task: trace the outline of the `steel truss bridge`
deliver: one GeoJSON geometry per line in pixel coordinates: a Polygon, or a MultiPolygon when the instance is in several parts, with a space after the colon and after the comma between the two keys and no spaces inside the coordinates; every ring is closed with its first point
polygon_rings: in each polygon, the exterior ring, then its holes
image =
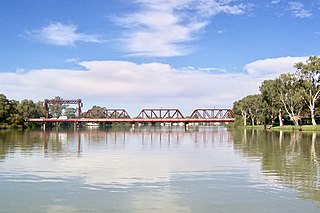
{"type": "Polygon", "coordinates": [[[132,118],[125,109],[105,109],[107,108],[89,109],[87,112],[81,113],[81,109],[82,105],[81,99],[73,100],[48,100],[46,99],[44,103],[45,112],[45,118],[27,118],[25,122],[34,122],[49,123],[62,122],[85,123],[118,123],[122,122],[127,123],[182,123],[186,124],[191,123],[202,123],[225,122],[234,122],[235,116],[231,109],[221,109],[217,108],[207,109],[196,109],[192,112],[190,116],[184,116],[179,109],[142,109],[138,115],[132,118]],[[78,104],[78,109],[77,118],[67,118],[63,117],[59,118],[49,118],[49,104],[78,104]]]}

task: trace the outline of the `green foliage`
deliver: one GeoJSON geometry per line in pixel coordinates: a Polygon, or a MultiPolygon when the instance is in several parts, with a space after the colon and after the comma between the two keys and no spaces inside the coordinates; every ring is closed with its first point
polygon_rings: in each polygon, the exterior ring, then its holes
{"type": "MultiPolygon", "coordinates": [[[[64,111],[68,106],[69,105],[57,104],[53,104],[49,105],[49,107],[50,115],[55,118],[56,118],[60,117],[63,113],[63,109],[64,111]]],[[[58,100],[56,101],[63,100],[61,97],[57,96],[52,100],[58,100]]]]}
{"type": "Polygon", "coordinates": [[[77,109],[75,108],[67,107],[65,110],[63,115],[68,117],[69,118],[76,118],[77,116],[77,109]]]}
{"type": "Polygon", "coordinates": [[[280,95],[277,87],[276,80],[264,80],[259,88],[261,93],[263,102],[264,102],[263,112],[266,117],[268,123],[273,125],[275,123],[277,116],[280,111],[281,114],[281,110],[282,104],[280,100],[280,95]]]}
{"type": "Polygon", "coordinates": [[[236,115],[241,116],[242,116],[243,125],[246,126],[247,124],[247,119],[250,119],[250,123],[254,126],[254,125],[263,123],[264,122],[263,109],[263,103],[261,94],[258,94],[254,95],[249,95],[238,101],[234,102],[233,106],[233,110],[236,115]]]}
{"type": "Polygon", "coordinates": [[[38,118],[44,116],[44,110],[42,105],[42,101],[35,104],[32,100],[22,100],[21,102],[14,100],[8,100],[5,95],[1,94],[0,95],[0,123],[5,124],[4,126],[24,126],[24,119],[27,118],[38,118]]]}
{"type": "Polygon", "coordinates": [[[243,117],[238,115],[236,115],[235,118],[235,123],[234,121],[233,126],[243,126],[244,122],[243,121],[243,117]]]}
{"type": "Polygon", "coordinates": [[[9,113],[10,108],[9,101],[4,94],[0,94],[0,123],[2,123],[6,121],[7,117],[8,117],[10,112],[9,113]]]}
{"type": "Polygon", "coordinates": [[[296,75],[300,76],[299,77],[299,81],[304,90],[301,96],[303,100],[307,106],[309,108],[312,122],[313,125],[316,125],[315,116],[316,104],[320,103],[319,102],[320,90],[320,58],[316,56],[310,56],[306,62],[307,63],[300,62],[295,64],[296,71],[296,75]]]}
{"type": "Polygon", "coordinates": [[[90,115],[87,115],[87,117],[94,118],[102,118],[106,117],[106,109],[103,107],[97,106],[95,105],[91,108],[90,113],[91,111],[90,115]]]}
{"type": "Polygon", "coordinates": [[[35,118],[37,118],[44,117],[45,115],[45,110],[43,106],[43,102],[42,101],[38,101],[40,102],[35,103],[35,112],[36,110],[35,118]]]}
{"type": "Polygon", "coordinates": [[[36,110],[36,106],[33,102],[32,100],[25,100],[27,99],[23,100],[19,103],[17,105],[17,110],[19,115],[23,118],[32,118],[36,117],[37,112],[36,110]]]}
{"type": "Polygon", "coordinates": [[[304,104],[302,96],[305,91],[300,82],[295,74],[292,74],[288,73],[286,74],[282,74],[276,79],[276,83],[282,104],[287,113],[293,121],[296,126],[299,126],[298,120],[305,105],[304,104]]]}

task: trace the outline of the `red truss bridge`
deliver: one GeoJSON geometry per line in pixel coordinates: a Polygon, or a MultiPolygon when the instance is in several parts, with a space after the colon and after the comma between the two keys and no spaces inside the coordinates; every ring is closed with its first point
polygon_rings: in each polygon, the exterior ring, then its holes
{"type": "Polygon", "coordinates": [[[193,123],[203,123],[226,122],[234,122],[235,116],[231,109],[214,108],[210,109],[209,108],[203,109],[196,109],[192,112],[190,116],[184,116],[179,109],[142,109],[138,115],[134,117],[130,116],[128,112],[124,109],[109,109],[105,108],[89,109],[87,112],[81,113],[81,106],[82,108],[81,98],[76,100],[64,100],[58,101],[50,100],[45,100],[44,106],[46,114],[44,118],[27,118],[25,122],[37,122],[46,123],[63,122],[86,123],[97,123],[101,122],[106,123],[115,123],[119,122],[132,123],[186,123],[184,124],[193,123]],[[78,109],[77,118],[68,118],[64,116],[57,118],[49,118],[49,104],[78,104],[78,109]]]}

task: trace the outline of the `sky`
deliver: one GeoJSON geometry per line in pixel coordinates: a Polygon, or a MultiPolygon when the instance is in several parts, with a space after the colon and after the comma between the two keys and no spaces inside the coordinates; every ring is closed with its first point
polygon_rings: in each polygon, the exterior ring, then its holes
{"type": "Polygon", "coordinates": [[[262,0],[256,1],[226,0],[59,0],[0,0],[0,92],[6,95],[8,99],[22,100],[31,98],[34,102],[59,96],[65,99],[83,99],[84,110],[96,105],[108,108],[125,108],[131,114],[137,114],[143,108],[178,108],[186,114],[197,108],[231,108],[233,103],[247,95],[259,93],[259,87],[263,80],[274,79],[282,73],[293,72],[295,62],[305,61],[310,55],[320,55],[320,0],[262,0]]]}

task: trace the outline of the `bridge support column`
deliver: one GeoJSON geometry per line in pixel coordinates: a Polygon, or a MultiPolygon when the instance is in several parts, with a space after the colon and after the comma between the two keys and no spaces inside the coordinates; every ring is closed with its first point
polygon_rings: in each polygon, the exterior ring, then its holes
{"type": "Polygon", "coordinates": [[[185,129],[185,131],[188,131],[189,129],[189,123],[187,122],[184,123],[185,129]]]}
{"type": "Polygon", "coordinates": [[[74,122],[74,130],[76,130],[80,128],[81,126],[81,122],[74,122]]]}

